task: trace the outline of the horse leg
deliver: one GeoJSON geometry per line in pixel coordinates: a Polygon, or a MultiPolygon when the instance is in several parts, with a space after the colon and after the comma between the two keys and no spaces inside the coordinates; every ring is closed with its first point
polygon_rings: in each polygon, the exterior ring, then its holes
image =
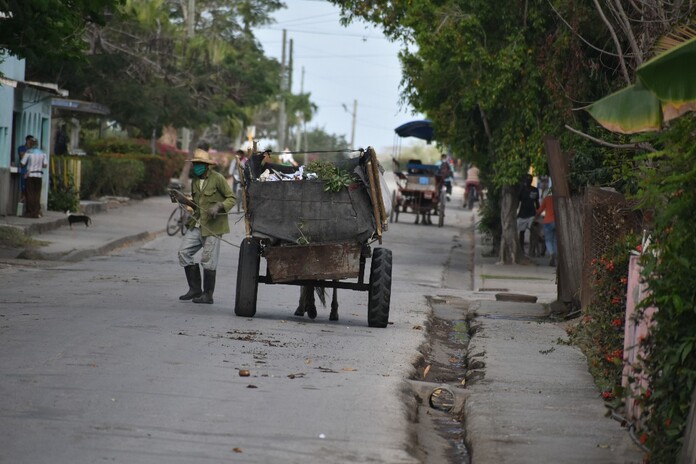
{"type": "Polygon", "coordinates": [[[315,303],[314,294],[314,286],[302,286],[300,293],[300,298],[298,307],[294,314],[294,315],[302,317],[306,313],[310,319],[315,319],[317,316],[317,311],[315,303]]]}
{"type": "Polygon", "coordinates": [[[337,290],[337,288],[333,288],[332,300],[331,304],[331,308],[329,320],[332,321],[339,321],[338,312],[337,290]]]}
{"type": "Polygon", "coordinates": [[[296,316],[303,317],[306,311],[306,296],[308,288],[305,286],[301,286],[300,289],[300,295],[299,299],[298,306],[294,314],[296,316]]]}

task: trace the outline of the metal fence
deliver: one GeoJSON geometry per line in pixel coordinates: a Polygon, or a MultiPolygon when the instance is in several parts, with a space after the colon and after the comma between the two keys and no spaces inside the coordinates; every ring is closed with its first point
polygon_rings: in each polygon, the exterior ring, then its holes
{"type": "Polygon", "coordinates": [[[585,308],[591,301],[593,296],[592,273],[592,259],[598,259],[607,253],[617,240],[629,233],[640,233],[644,226],[642,213],[636,209],[636,204],[627,200],[622,194],[614,191],[596,187],[589,187],[585,190],[584,201],[583,250],[581,307],[585,308]]]}

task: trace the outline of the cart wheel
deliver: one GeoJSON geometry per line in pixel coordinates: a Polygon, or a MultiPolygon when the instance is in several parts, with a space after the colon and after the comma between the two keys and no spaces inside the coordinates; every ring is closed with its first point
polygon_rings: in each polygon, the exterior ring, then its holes
{"type": "Polygon", "coordinates": [[[389,310],[391,293],[392,271],[392,254],[391,250],[384,248],[375,248],[372,255],[368,297],[368,326],[384,328],[388,325],[389,310]]]}
{"type": "Polygon", "coordinates": [[[243,317],[254,317],[256,310],[258,283],[259,279],[260,257],[260,245],[258,241],[253,239],[244,239],[240,246],[237,274],[237,282],[235,304],[235,315],[243,317]]]}
{"type": "Polygon", "coordinates": [[[439,197],[440,198],[438,206],[438,226],[441,227],[444,225],[445,212],[446,204],[446,195],[444,194],[439,197]]]}

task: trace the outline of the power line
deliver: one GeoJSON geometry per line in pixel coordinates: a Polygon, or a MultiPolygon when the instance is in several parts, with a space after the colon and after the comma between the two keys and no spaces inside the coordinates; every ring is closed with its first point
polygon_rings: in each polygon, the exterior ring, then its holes
{"type": "Polygon", "coordinates": [[[284,29],[289,32],[309,34],[320,35],[334,36],[347,37],[354,37],[359,38],[365,40],[369,39],[373,39],[388,40],[385,36],[379,36],[360,34],[340,33],[336,33],[304,30],[283,28],[279,29],[274,27],[264,27],[258,29],[272,30],[281,31],[284,29]]]}

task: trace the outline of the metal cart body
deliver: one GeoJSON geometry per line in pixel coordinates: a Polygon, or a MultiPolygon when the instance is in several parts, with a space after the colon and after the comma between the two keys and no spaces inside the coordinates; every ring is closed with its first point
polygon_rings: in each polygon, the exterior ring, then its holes
{"type": "Polygon", "coordinates": [[[384,206],[381,176],[374,150],[369,149],[355,164],[354,171],[362,180],[338,192],[325,191],[325,181],[315,180],[260,182],[247,175],[243,182],[243,198],[247,234],[240,247],[235,304],[235,315],[252,318],[256,312],[258,284],[279,284],[368,291],[368,325],[375,327],[387,327],[391,290],[391,251],[381,247],[372,249],[370,243],[381,240],[388,213],[384,206]],[[266,275],[260,275],[260,258],[266,259],[266,275]],[[365,280],[367,258],[371,258],[369,280],[365,280]]]}

